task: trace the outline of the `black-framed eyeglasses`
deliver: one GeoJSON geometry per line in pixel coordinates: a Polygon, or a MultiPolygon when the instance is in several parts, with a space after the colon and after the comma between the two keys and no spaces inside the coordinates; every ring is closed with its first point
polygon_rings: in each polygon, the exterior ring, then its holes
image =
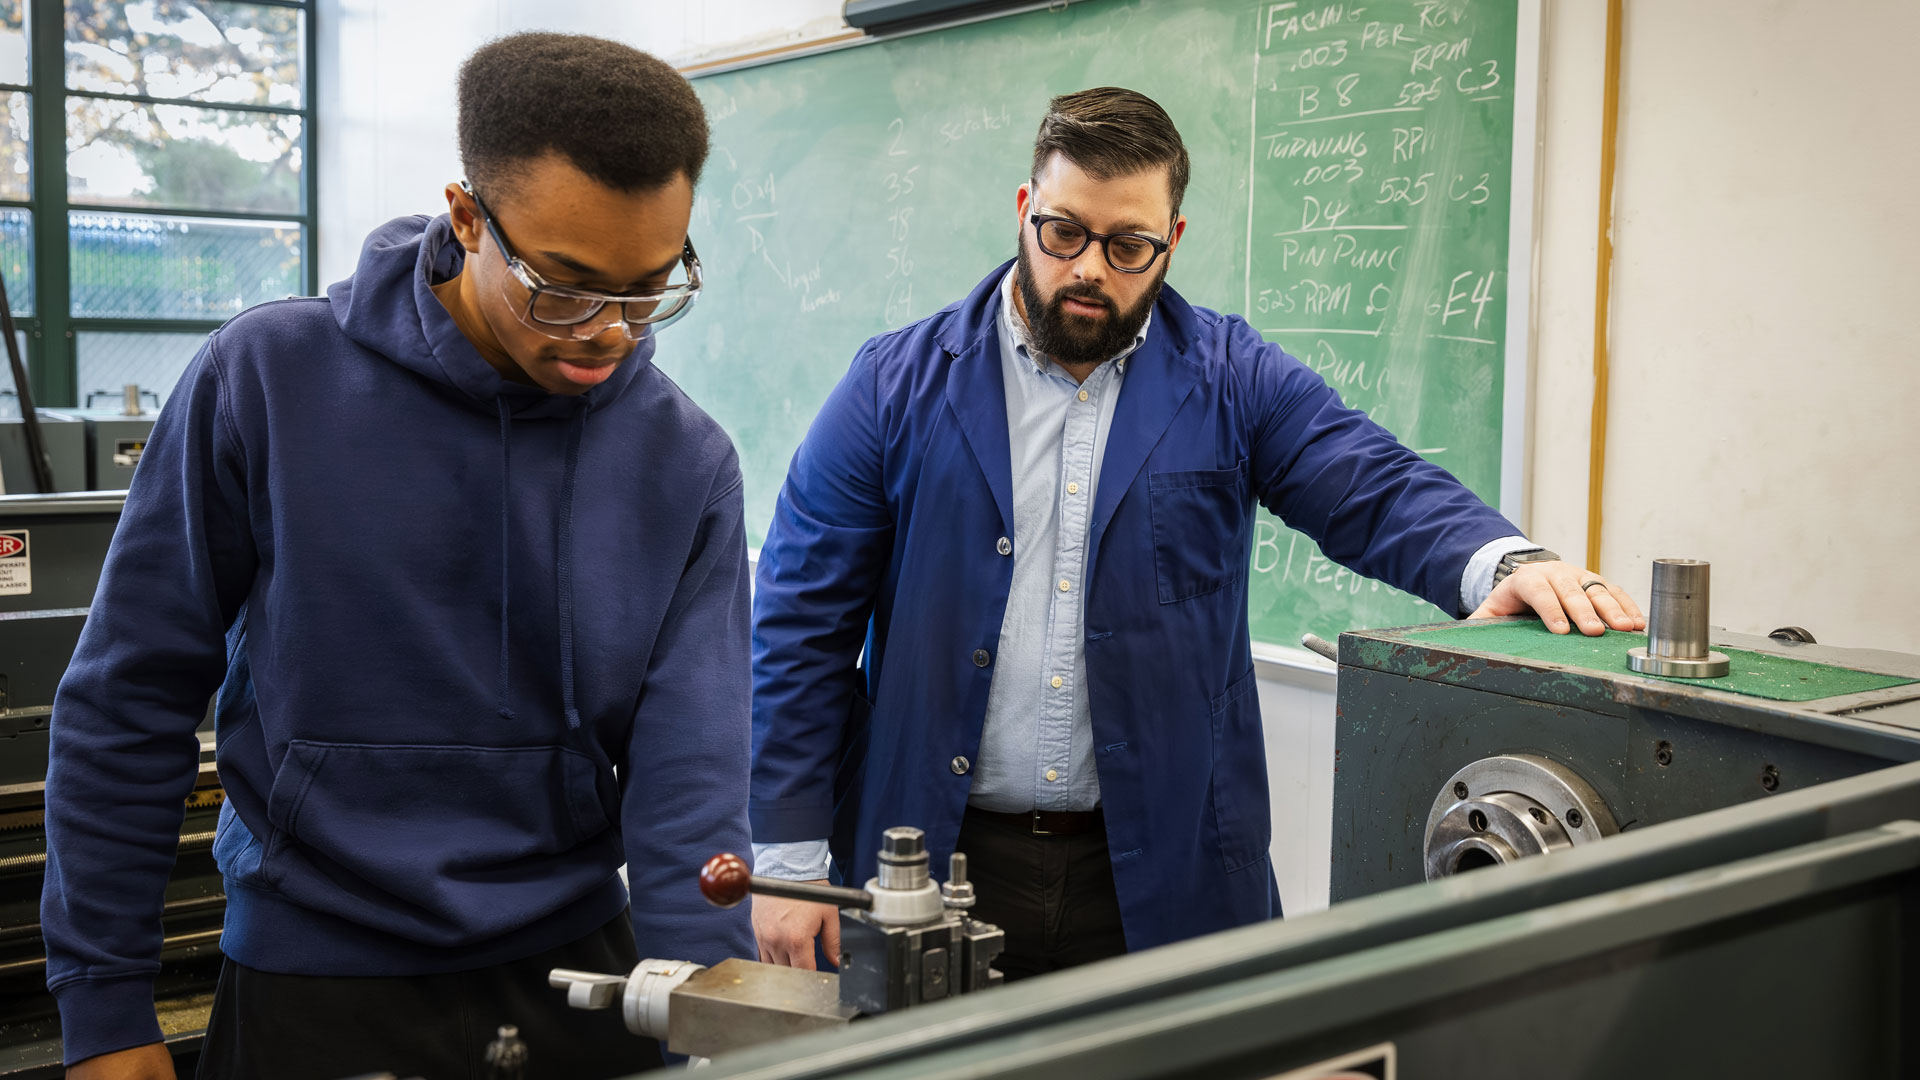
{"type": "Polygon", "coordinates": [[[686,282],[664,288],[626,295],[599,292],[549,282],[519,257],[472,185],[462,182],[462,189],[472,198],[513,279],[521,287],[518,291],[503,283],[503,294],[518,320],[530,328],[561,340],[588,340],[618,324],[629,339],[638,340],[671,324],[689,312],[703,285],[702,266],[689,237],[685,243],[680,264],[687,276],[686,282]]]}
{"type": "Polygon", "coordinates": [[[1114,270],[1135,275],[1144,272],[1172,245],[1167,241],[1139,233],[1098,233],[1069,218],[1035,212],[1028,218],[1035,229],[1038,245],[1044,253],[1059,259],[1076,259],[1092,242],[1101,241],[1106,261],[1114,270]]]}

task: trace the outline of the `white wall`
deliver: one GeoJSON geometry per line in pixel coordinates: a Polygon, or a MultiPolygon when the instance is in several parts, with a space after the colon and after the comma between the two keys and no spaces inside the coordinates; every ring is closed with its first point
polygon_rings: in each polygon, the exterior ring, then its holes
{"type": "Polygon", "coordinates": [[[1539,220],[1536,229],[1535,355],[1529,504],[1531,521],[1520,523],[1537,539],[1576,563],[1585,563],[1595,290],[1595,267],[1606,0],[1547,0],[1542,70],[1539,220]]]}
{"type": "Polygon", "coordinates": [[[1913,187],[1920,171],[1910,42],[1920,37],[1920,5],[1910,0],[1777,0],[1739,19],[1714,0],[1631,4],[1626,27],[1617,191],[1611,414],[1602,543],[1608,570],[1634,583],[1648,580],[1650,556],[1681,555],[1715,561],[1714,616],[1731,629],[1762,632],[1789,622],[1805,625],[1827,643],[1920,651],[1920,581],[1908,561],[1920,535],[1920,358],[1920,203],[1913,187]]]}
{"type": "Polygon", "coordinates": [[[844,30],[839,0],[320,0],[316,12],[320,279],[323,285],[347,277],[356,262],[361,239],[376,226],[398,215],[444,211],[443,187],[461,176],[455,136],[457,70],[470,51],[494,37],[532,29],[594,34],[624,41],[679,65],[828,35],[844,30]]]}
{"type": "Polygon", "coordinates": [[[1271,858],[1285,913],[1291,917],[1327,907],[1330,886],[1335,688],[1333,672],[1314,673],[1262,664],[1257,682],[1265,737],[1272,824],[1271,858]]]}
{"type": "MultiPolygon", "coordinates": [[[[1920,533],[1920,428],[1910,416],[1920,397],[1920,262],[1911,255],[1920,218],[1910,179],[1920,173],[1905,42],[1920,33],[1920,7],[1909,0],[1780,0],[1755,10],[1702,0],[1628,0],[1624,31],[1616,190],[1608,444],[1600,569],[1645,595],[1652,557],[1702,557],[1714,561],[1713,620],[1735,631],[1762,633],[1789,622],[1806,626],[1827,643],[1920,652],[1920,578],[1907,572],[1905,556],[1920,533]]],[[[1567,551],[1584,550],[1604,0],[1557,0],[1550,37],[1533,520],[1534,535],[1567,551]]]]}

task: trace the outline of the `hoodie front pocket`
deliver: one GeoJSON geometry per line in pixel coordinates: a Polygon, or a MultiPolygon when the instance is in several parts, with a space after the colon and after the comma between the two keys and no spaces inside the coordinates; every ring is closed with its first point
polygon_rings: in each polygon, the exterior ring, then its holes
{"type": "MultiPolygon", "coordinates": [[[[600,795],[597,763],[585,754],[560,746],[500,748],[457,746],[343,744],[297,740],[290,743],[268,799],[268,818],[279,835],[268,860],[315,863],[314,855],[377,888],[432,910],[472,912],[471,904],[489,884],[508,880],[605,832],[611,824],[600,795]]],[[[269,876],[284,878],[289,865],[269,869],[269,876]]]]}

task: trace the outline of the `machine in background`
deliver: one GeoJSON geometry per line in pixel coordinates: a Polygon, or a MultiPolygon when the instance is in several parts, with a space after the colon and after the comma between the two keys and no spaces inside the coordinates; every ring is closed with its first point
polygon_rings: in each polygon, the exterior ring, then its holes
{"type": "MultiPolygon", "coordinates": [[[[44,798],[53,694],[74,652],[125,497],[125,492],[90,492],[47,496],[0,496],[0,1076],[12,1080],[60,1076],[61,1046],[57,1004],[45,988],[46,958],[38,912],[46,860],[44,798]]],[[[177,860],[162,906],[163,949],[155,999],[171,1049],[189,1067],[204,1028],[221,959],[218,943],[224,915],[224,888],[212,856],[212,841],[223,794],[214,765],[211,715],[202,727],[199,773],[186,807],[177,860]]]]}
{"type": "Polygon", "coordinates": [[[1598,842],[1609,836],[1920,759],[1920,656],[1818,645],[1796,627],[1769,638],[1714,632],[1711,647],[1732,661],[1729,675],[1706,680],[1636,674],[1631,653],[1650,639],[1638,634],[1553,635],[1534,619],[1515,619],[1346,633],[1340,637],[1331,897],[1334,903],[1429,879],[1598,842]]]}
{"type": "Polygon", "coordinates": [[[687,961],[644,959],[628,976],[554,969],[550,985],[566,991],[569,1006],[584,1009],[620,1008],[629,1032],[662,1040],[675,1053],[708,1058],[788,1036],[843,1026],[854,1018],[895,1012],[998,986],[1003,976],[991,966],[1004,947],[1004,931],[968,916],[975,899],[963,853],[951,856],[949,880],[941,887],[933,882],[922,830],[900,826],[884,832],[878,875],[862,890],[752,877],[745,861],[732,854],[717,855],[701,872],[702,894],[721,907],[734,907],[752,893],[834,904],[840,909],[841,947],[837,973],[809,971],[732,958],[709,969],[687,961]]]}
{"type": "MultiPolygon", "coordinates": [[[[38,438],[44,449],[54,492],[88,491],[86,453],[87,442],[85,424],[56,410],[40,409],[35,411],[38,438]]],[[[27,420],[22,415],[0,415],[0,482],[7,493],[39,493],[40,489],[33,467],[32,449],[34,442],[27,420]]]]}
{"type": "MultiPolygon", "coordinates": [[[[130,485],[134,471],[150,437],[160,406],[158,394],[130,383],[119,392],[89,392],[81,409],[39,407],[35,413],[55,492],[100,491],[125,491],[130,485]],[[118,397],[115,405],[94,407],[97,400],[118,397]]],[[[30,457],[32,440],[24,415],[0,415],[0,493],[35,493],[39,489],[30,457]]]]}

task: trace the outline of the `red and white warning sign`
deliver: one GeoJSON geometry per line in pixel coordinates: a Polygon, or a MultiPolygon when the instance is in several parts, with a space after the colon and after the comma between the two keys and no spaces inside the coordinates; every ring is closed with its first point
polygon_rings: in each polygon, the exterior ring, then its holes
{"type": "Polygon", "coordinates": [[[29,532],[25,530],[0,530],[0,595],[26,594],[32,592],[31,561],[31,550],[29,546],[29,532]]]}

